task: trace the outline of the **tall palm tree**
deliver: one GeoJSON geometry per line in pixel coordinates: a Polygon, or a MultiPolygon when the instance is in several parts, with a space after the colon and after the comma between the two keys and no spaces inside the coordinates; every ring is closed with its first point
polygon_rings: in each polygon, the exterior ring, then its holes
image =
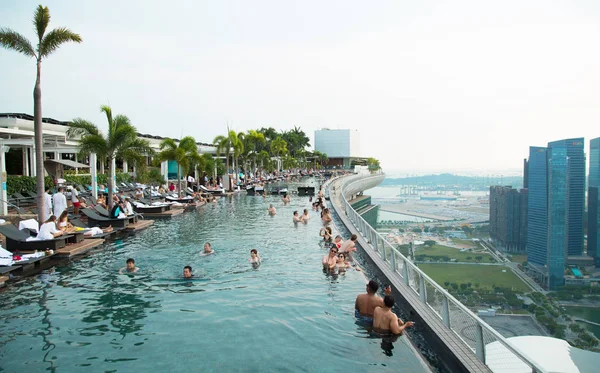
{"type": "Polygon", "coordinates": [[[104,157],[108,162],[109,177],[108,178],[108,199],[109,209],[112,208],[113,185],[114,171],[112,159],[140,160],[146,155],[152,155],[153,151],[150,147],[148,140],[138,139],[136,128],[132,125],[127,117],[123,115],[118,115],[113,118],[110,106],[101,106],[101,111],[106,115],[108,123],[108,132],[105,137],[97,126],[90,122],[80,118],[76,118],[69,125],[67,135],[71,137],[79,137],[79,147],[81,153],[97,153],[99,158],[104,157]]]}
{"type": "Polygon", "coordinates": [[[249,130],[245,137],[245,141],[244,150],[253,161],[253,170],[257,169],[256,168],[257,152],[259,146],[266,144],[265,135],[255,130],[249,130]]]}
{"type": "Polygon", "coordinates": [[[272,141],[270,147],[271,153],[275,156],[279,157],[280,156],[288,153],[288,150],[286,141],[281,137],[278,137],[272,141]]]}
{"type": "Polygon", "coordinates": [[[226,158],[226,173],[229,173],[230,169],[229,164],[229,157],[234,149],[237,145],[239,141],[238,137],[236,132],[232,130],[228,130],[228,134],[225,136],[221,135],[214,137],[213,144],[217,146],[217,155],[225,154],[226,158]]]}
{"type": "Polygon", "coordinates": [[[43,202],[44,186],[44,167],[42,130],[41,65],[43,59],[47,57],[64,43],[71,42],[81,43],[81,36],[63,27],[57,28],[46,34],[46,29],[50,21],[50,15],[48,7],[44,7],[39,5],[34,14],[33,23],[35,27],[35,31],[38,38],[37,45],[35,49],[27,38],[17,32],[7,28],[0,28],[0,45],[7,49],[11,49],[23,54],[28,57],[36,59],[37,67],[37,74],[33,93],[34,103],[34,129],[36,169],[36,184],[38,215],[38,220],[42,221],[45,215],[45,206],[43,202]]]}
{"type": "Polygon", "coordinates": [[[175,161],[178,166],[177,170],[178,180],[178,189],[180,196],[182,195],[181,180],[181,171],[182,167],[188,173],[191,165],[195,167],[200,161],[200,157],[195,139],[191,136],[186,136],[180,140],[178,145],[173,139],[167,138],[162,140],[160,144],[161,152],[157,154],[155,159],[160,162],[171,160],[175,161]]]}

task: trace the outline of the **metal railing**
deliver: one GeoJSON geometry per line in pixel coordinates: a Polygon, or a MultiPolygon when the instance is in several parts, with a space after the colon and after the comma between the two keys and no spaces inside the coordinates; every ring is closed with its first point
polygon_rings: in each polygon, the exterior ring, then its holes
{"type": "MultiPolygon", "coordinates": [[[[381,175],[371,176],[354,175],[340,178],[341,188],[337,186],[334,195],[330,195],[330,199],[339,198],[345,213],[356,229],[369,243],[369,247],[363,249],[375,251],[389,266],[394,273],[420,297],[418,298],[440,317],[444,325],[452,330],[476,355],[479,360],[489,366],[486,360],[486,344],[496,341],[521,360],[522,364],[513,361],[507,356],[501,363],[503,371],[517,371],[522,372],[526,365],[534,373],[543,373],[547,371],[521,351],[492,327],[485,322],[438,284],[407,258],[364,220],[352,207],[346,197],[373,186],[368,179],[381,178],[381,175]]],[[[499,361],[495,359],[495,365],[499,361]]]]}

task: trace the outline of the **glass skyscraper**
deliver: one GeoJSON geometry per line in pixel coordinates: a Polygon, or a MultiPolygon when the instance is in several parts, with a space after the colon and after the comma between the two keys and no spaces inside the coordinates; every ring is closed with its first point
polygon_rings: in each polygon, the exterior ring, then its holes
{"type": "Polygon", "coordinates": [[[583,148],[583,138],[577,138],[549,142],[547,148],[535,147],[530,147],[530,157],[528,167],[528,185],[529,189],[528,210],[528,232],[527,245],[528,259],[531,263],[546,267],[549,288],[553,289],[564,284],[564,272],[567,255],[583,255],[583,223],[585,196],[585,158],[583,148]]]}
{"type": "Polygon", "coordinates": [[[590,160],[589,167],[588,190],[588,246],[587,248],[588,256],[594,257],[596,266],[600,266],[600,211],[599,207],[600,201],[600,197],[598,190],[600,187],[600,138],[597,138],[590,140],[590,151],[589,156],[590,160]]]}
{"type": "Polygon", "coordinates": [[[543,147],[530,147],[529,155],[527,180],[528,190],[528,212],[527,235],[527,254],[529,262],[542,266],[547,265],[547,252],[546,248],[547,238],[547,224],[548,226],[547,209],[547,149],[543,147]]]}

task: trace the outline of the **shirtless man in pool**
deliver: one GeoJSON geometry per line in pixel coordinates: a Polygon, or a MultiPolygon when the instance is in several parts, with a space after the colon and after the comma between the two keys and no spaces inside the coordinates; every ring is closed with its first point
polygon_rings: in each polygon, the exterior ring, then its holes
{"type": "Polygon", "coordinates": [[[359,319],[368,323],[372,323],[373,319],[374,311],[376,307],[383,307],[384,305],[383,299],[376,294],[379,286],[375,281],[371,280],[366,286],[367,293],[358,295],[355,302],[355,317],[359,319]]]}
{"type": "Polygon", "coordinates": [[[386,295],[384,299],[384,306],[376,307],[374,311],[373,322],[373,326],[376,331],[384,333],[391,333],[395,335],[401,334],[405,328],[413,326],[415,322],[409,321],[405,323],[393,313],[391,309],[394,305],[394,298],[390,295],[386,295]]]}

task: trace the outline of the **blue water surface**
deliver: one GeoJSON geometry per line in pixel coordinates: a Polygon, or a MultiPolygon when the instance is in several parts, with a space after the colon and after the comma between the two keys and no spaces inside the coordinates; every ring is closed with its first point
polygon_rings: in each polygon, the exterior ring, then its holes
{"type": "Polygon", "coordinates": [[[60,265],[37,276],[11,284],[0,293],[0,371],[5,372],[149,372],[268,372],[337,372],[396,371],[417,372],[426,370],[411,348],[405,336],[392,343],[373,336],[356,324],[353,315],[355,297],[365,289],[365,275],[353,270],[338,276],[322,273],[321,259],[326,253],[318,235],[321,224],[318,213],[310,210],[312,218],[308,224],[292,224],[292,211],[311,207],[307,197],[293,197],[290,205],[284,206],[278,197],[254,197],[242,195],[228,197],[167,221],[156,221],[153,226],[135,235],[108,242],[101,249],[82,259],[60,265]],[[135,258],[140,271],[134,275],[119,275],[118,271],[129,257],[135,258]],[[257,248],[264,262],[254,269],[249,262],[250,248],[257,248]],[[183,280],[181,276],[184,265],[192,265],[194,280],[183,280]],[[206,241],[211,242],[216,253],[209,256],[199,255],[206,241]],[[273,203],[279,211],[275,217],[267,216],[268,203],[273,203]]]}

